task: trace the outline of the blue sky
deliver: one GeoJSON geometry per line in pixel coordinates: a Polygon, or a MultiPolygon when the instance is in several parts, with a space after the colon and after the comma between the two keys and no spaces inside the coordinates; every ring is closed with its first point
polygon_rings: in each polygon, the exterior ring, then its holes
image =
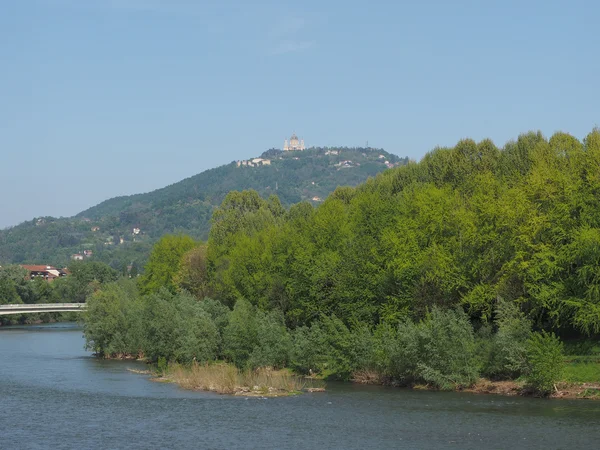
{"type": "Polygon", "coordinates": [[[371,145],[417,160],[437,145],[450,146],[463,137],[492,138],[498,146],[528,130],[540,130],[548,136],[561,129],[581,139],[600,121],[600,3],[595,1],[328,1],[60,0],[0,0],[0,228],[44,215],[69,216],[110,197],[154,190],[218,165],[260,154],[265,148],[280,147],[293,130],[310,145],[371,145]]]}

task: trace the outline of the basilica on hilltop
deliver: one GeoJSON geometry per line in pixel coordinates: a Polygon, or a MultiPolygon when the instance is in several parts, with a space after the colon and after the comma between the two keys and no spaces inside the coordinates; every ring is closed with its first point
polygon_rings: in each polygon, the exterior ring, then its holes
{"type": "Polygon", "coordinates": [[[289,140],[289,145],[287,138],[284,143],[284,151],[290,151],[305,150],[304,140],[299,140],[295,133],[293,133],[289,140]]]}

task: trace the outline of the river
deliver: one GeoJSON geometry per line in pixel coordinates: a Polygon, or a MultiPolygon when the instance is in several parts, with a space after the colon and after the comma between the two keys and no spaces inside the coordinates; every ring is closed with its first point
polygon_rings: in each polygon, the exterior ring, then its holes
{"type": "Polygon", "coordinates": [[[414,449],[595,449],[600,445],[600,402],[538,399],[455,393],[427,392],[329,382],[327,392],[284,398],[247,398],[186,391],[174,385],[149,381],[146,376],[130,372],[126,369],[145,369],[144,364],[132,361],[105,361],[96,359],[84,349],[81,330],[71,323],[0,328],[0,449],[87,449],[100,448],[147,449],[186,448],[209,449],[264,448],[287,449],[298,448],[339,449],[390,448],[414,449]]]}

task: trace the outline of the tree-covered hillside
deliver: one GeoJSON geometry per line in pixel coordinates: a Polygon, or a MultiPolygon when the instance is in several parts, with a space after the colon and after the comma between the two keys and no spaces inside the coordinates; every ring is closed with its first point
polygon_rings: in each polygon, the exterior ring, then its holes
{"type": "Polygon", "coordinates": [[[186,233],[198,239],[207,239],[213,209],[220,204],[230,190],[255,189],[263,198],[275,193],[286,206],[305,200],[318,203],[339,186],[354,186],[393,165],[403,164],[408,161],[379,149],[365,148],[313,148],[305,151],[285,152],[273,149],[260,155],[262,160],[251,166],[236,162],[206,171],[177,183],[149,193],[114,198],[101,203],[71,218],[37,218],[0,232],[0,263],[44,263],[59,266],[66,265],[72,255],[91,249],[91,258],[105,262],[119,270],[132,263],[141,268],[152,245],[164,233],[186,233]]]}

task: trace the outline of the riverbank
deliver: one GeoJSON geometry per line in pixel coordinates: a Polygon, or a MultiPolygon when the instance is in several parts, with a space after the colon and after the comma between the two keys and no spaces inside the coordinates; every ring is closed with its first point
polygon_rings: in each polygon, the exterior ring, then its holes
{"type": "MultiPolygon", "coordinates": [[[[494,394],[508,396],[536,396],[534,392],[526,388],[523,383],[516,381],[494,381],[481,379],[473,386],[462,391],[483,394],[494,394]]],[[[600,400],[600,383],[572,383],[564,381],[555,384],[555,389],[548,396],[548,398],[559,399],[583,399],[600,400]]]]}
{"type": "MultiPolygon", "coordinates": [[[[171,365],[162,372],[142,371],[133,371],[137,373],[154,374],[152,381],[173,383],[186,390],[205,391],[228,395],[236,395],[260,397],[277,397],[297,395],[303,392],[325,392],[325,381],[317,377],[302,377],[286,369],[276,370],[269,368],[242,371],[230,364],[221,362],[212,364],[202,364],[194,363],[191,367],[177,364],[171,365]]],[[[481,378],[470,387],[455,387],[454,392],[463,392],[509,396],[535,397],[540,395],[527,387],[524,382],[516,380],[497,381],[481,378]]],[[[555,389],[546,397],[554,399],[577,399],[600,400],[600,382],[574,382],[562,381],[555,384],[555,389]]],[[[439,391],[435,386],[420,384],[405,386],[383,378],[374,373],[361,372],[354,375],[350,382],[357,384],[403,387],[415,390],[439,391]]]]}
{"type": "MultiPolygon", "coordinates": [[[[524,382],[516,380],[509,380],[497,381],[481,378],[477,382],[468,387],[464,387],[458,386],[453,390],[457,392],[468,392],[478,394],[489,394],[507,396],[515,396],[534,397],[539,396],[536,392],[526,386],[524,382]]],[[[562,381],[556,383],[553,391],[546,397],[554,399],[583,399],[600,400],[600,382],[576,382],[562,381]]],[[[354,383],[370,385],[399,386],[399,384],[384,378],[373,372],[361,372],[354,375],[352,379],[354,383]]],[[[440,389],[433,386],[421,384],[416,384],[411,386],[402,386],[410,389],[435,391],[440,389]]]]}
{"type": "MultiPolygon", "coordinates": [[[[243,371],[230,364],[223,362],[208,364],[194,363],[191,367],[178,364],[170,365],[161,371],[143,371],[130,369],[131,372],[152,375],[152,381],[173,383],[187,390],[215,392],[220,394],[265,397],[278,397],[296,395],[305,392],[325,392],[325,380],[318,376],[305,377],[295,374],[289,369],[275,370],[268,368],[243,371]]],[[[524,381],[508,380],[497,381],[481,378],[470,387],[456,386],[454,392],[467,392],[477,394],[488,394],[506,396],[541,397],[535,391],[527,387],[524,381]]],[[[553,390],[545,398],[558,399],[577,399],[600,400],[600,381],[595,380],[586,382],[561,381],[556,383],[553,390]]],[[[441,391],[437,387],[425,384],[404,385],[381,376],[374,371],[362,371],[354,374],[348,382],[357,384],[387,386],[416,390],[441,391]]],[[[111,359],[137,359],[134,357],[122,355],[111,359]]],[[[142,357],[139,361],[145,361],[142,357]]]]}
{"type": "MultiPolygon", "coordinates": [[[[288,369],[275,370],[271,368],[263,368],[243,371],[228,363],[222,361],[208,364],[194,363],[190,366],[171,364],[160,370],[140,370],[128,369],[134,373],[152,375],[151,381],[173,383],[186,390],[206,391],[229,395],[240,395],[262,397],[278,397],[296,395],[305,392],[325,392],[325,379],[321,376],[301,376],[288,369]]],[[[452,391],[506,396],[541,397],[538,393],[527,387],[524,381],[514,380],[493,381],[485,378],[481,378],[469,387],[457,386],[452,391]]],[[[544,397],[554,399],[577,399],[600,400],[600,380],[593,375],[593,380],[577,382],[571,381],[562,381],[555,383],[554,390],[544,397]]],[[[440,391],[436,386],[424,384],[405,385],[384,377],[374,371],[361,371],[353,374],[349,382],[356,384],[388,386],[415,390],[440,391]]],[[[116,355],[107,359],[133,360],[148,363],[147,359],[128,355],[116,355]]]]}

